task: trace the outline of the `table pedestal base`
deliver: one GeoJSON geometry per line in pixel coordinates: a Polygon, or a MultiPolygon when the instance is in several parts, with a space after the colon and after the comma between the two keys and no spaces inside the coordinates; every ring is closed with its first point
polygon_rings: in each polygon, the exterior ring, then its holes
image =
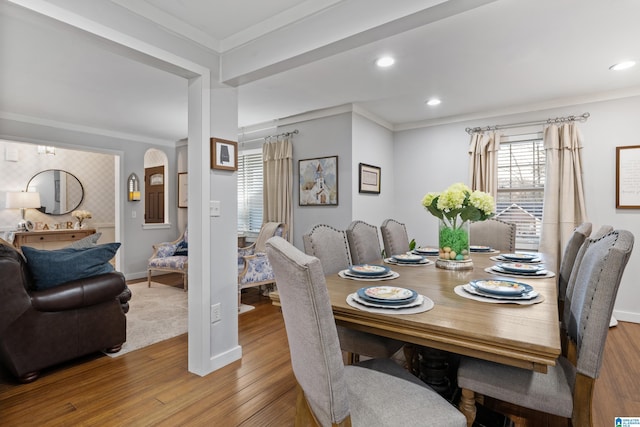
{"type": "Polygon", "coordinates": [[[437,258],[436,263],[436,267],[444,269],[453,270],[469,270],[473,269],[473,263],[471,259],[458,261],[454,260],[446,260],[437,258]]]}

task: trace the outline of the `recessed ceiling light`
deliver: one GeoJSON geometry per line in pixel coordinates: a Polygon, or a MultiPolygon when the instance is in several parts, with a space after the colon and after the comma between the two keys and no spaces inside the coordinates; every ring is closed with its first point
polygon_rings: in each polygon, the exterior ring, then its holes
{"type": "Polygon", "coordinates": [[[617,71],[624,70],[632,67],[637,63],[634,61],[624,61],[613,65],[609,67],[610,70],[617,71]]]}
{"type": "Polygon", "coordinates": [[[379,67],[388,67],[394,64],[395,62],[394,58],[393,58],[389,56],[383,56],[385,57],[378,58],[375,63],[379,67]]]}
{"type": "Polygon", "coordinates": [[[441,100],[436,98],[432,98],[427,101],[426,104],[430,106],[436,106],[440,104],[441,102],[441,100]]]}

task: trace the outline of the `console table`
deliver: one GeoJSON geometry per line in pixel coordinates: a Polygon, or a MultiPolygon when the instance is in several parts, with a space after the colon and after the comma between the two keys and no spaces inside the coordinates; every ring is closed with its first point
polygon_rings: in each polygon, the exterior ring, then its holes
{"type": "Polygon", "coordinates": [[[86,237],[96,232],[96,229],[82,229],[78,230],[73,229],[69,230],[53,230],[45,231],[15,232],[14,247],[19,248],[22,246],[30,246],[39,249],[58,249],[68,245],[72,242],[86,237]]]}

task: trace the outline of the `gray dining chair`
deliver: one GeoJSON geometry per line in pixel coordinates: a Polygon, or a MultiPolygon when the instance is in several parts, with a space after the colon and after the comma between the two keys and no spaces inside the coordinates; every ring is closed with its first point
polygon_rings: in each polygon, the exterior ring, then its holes
{"type": "Polygon", "coordinates": [[[473,392],[524,407],[571,419],[573,426],[592,426],[592,401],[595,382],[600,372],[609,324],[621,278],[633,248],[634,236],[626,230],[615,230],[597,239],[586,239],[576,258],[579,262],[572,273],[567,289],[572,292],[571,300],[566,298],[562,330],[568,340],[555,366],[548,366],[547,374],[467,357],[461,359],[458,374],[458,383],[462,390],[460,409],[472,419],[475,410],[473,392]]]}
{"type": "Polygon", "coordinates": [[[320,259],[304,254],[281,237],[273,237],[267,241],[267,255],[276,274],[283,316],[289,344],[292,368],[298,385],[295,426],[306,426],[310,424],[321,426],[361,426],[365,427],[384,426],[466,426],[466,419],[457,409],[430,388],[390,359],[372,359],[357,365],[345,366],[342,360],[337,331],[320,259]]]}
{"type": "Polygon", "coordinates": [[[383,243],[385,254],[387,257],[408,252],[410,249],[408,235],[405,224],[399,222],[393,219],[385,219],[380,227],[383,243]]]}
{"type": "Polygon", "coordinates": [[[507,222],[495,218],[491,218],[484,221],[474,222],[470,224],[470,244],[474,245],[489,246],[504,253],[513,253],[516,249],[516,224],[507,222]]]}
{"type": "Polygon", "coordinates": [[[356,220],[351,222],[346,231],[347,238],[351,254],[353,264],[365,264],[375,262],[381,259],[381,250],[379,236],[377,227],[360,220],[356,220]]]}
{"type": "MultiPolygon", "coordinates": [[[[345,231],[340,230],[325,224],[318,224],[313,227],[311,231],[303,236],[303,240],[305,253],[319,259],[326,275],[335,274],[347,268],[352,264],[350,251],[345,231]]],[[[360,356],[389,358],[404,346],[404,342],[344,327],[338,325],[338,332],[341,349],[348,354],[348,359],[350,363],[356,362],[360,356]]]]}
{"type": "Polygon", "coordinates": [[[561,261],[558,276],[558,284],[557,288],[558,296],[558,313],[560,318],[562,318],[567,285],[579,250],[586,239],[590,236],[592,229],[592,224],[589,222],[584,222],[575,228],[565,247],[561,261]]]}

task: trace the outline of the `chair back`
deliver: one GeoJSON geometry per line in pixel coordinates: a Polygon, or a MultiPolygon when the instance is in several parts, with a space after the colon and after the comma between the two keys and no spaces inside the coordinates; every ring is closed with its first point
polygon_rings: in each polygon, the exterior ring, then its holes
{"type": "Polygon", "coordinates": [[[266,241],[277,234],[278,229],[286,229],[286,224],[277,222],[268,222],[263,224],[256,240],[255,247],[255,252],[260,253],[264,253],[266,241]]]}
{"type": "Polygon", "coordinates": [[[393,219],[385,219],[380,228],[386,257],[394,255],[406,253],[410,250],[409,245],[409,239],[405,224],[399,222],[393,219]]]}
{"type": "MultiPolygon", "coordinates": [[[[568,282],[579,250],[586,238],[590,236],[592,229],[592,224],[588,222],[585,222],[575,228],[571,236],[566,245],[561,262],[558,277],[558,298],[559,302],[564,302],[568,282]]],[[[560,315],[563,311],[559,303],[560,315]]]]}
{"type": "Polygon", "coordinates": [[[615,230],[597,239],[587,239],[580,251],[582,256],[578,268],[572,274],[569,284],[572,292],[570,301],[565,301],[565,312],[566,316],[563,320],[568,336],[576,346],[577,361],[576,366],[577,372],[594,379],[599,376],[609,324],[621,278],[633,248],[634,235],[625,230],[615,230]]]}
{"type": "Polygon", "coordinates": [[[272,237],[266,244],[267,256],[273,268],[278,285],[278,290],[290,349],[291,361],[294,374],[314,414],[321,425],[331,425],[345,419],[350,414],[349,401],[344,372],[344,367],[335,323],[321,263],[317,258],[304,254],[281,237],[272,237]]]}
{"type": "Polygon", "coordinates": [[[313,256],[319,259],[325,274],[333,274],[345,269],[351,265],[351,257],[347,238],[345,232],[324,224],[319,224],[314,226],[308,234],[303,235],[304,250],[306,254],[313,256]]]}
{"type": "Polygon", "coordinates": [[[484,221],[474,222],[470,224],[470,244],[477,245],[489,246],[494,249],[507,253],[513,253],[516,249],[516,224],[507,222],[495,218],[491,218],[484,221]]]}
{"type": "Polygon", "coordinates": [[[346,231],[347,238],[353,264],[363,264],[375,262],[381,258],[381,250],[379,236],[377,227],[360,220],[356,220],[350,224],[346,231]]]}

